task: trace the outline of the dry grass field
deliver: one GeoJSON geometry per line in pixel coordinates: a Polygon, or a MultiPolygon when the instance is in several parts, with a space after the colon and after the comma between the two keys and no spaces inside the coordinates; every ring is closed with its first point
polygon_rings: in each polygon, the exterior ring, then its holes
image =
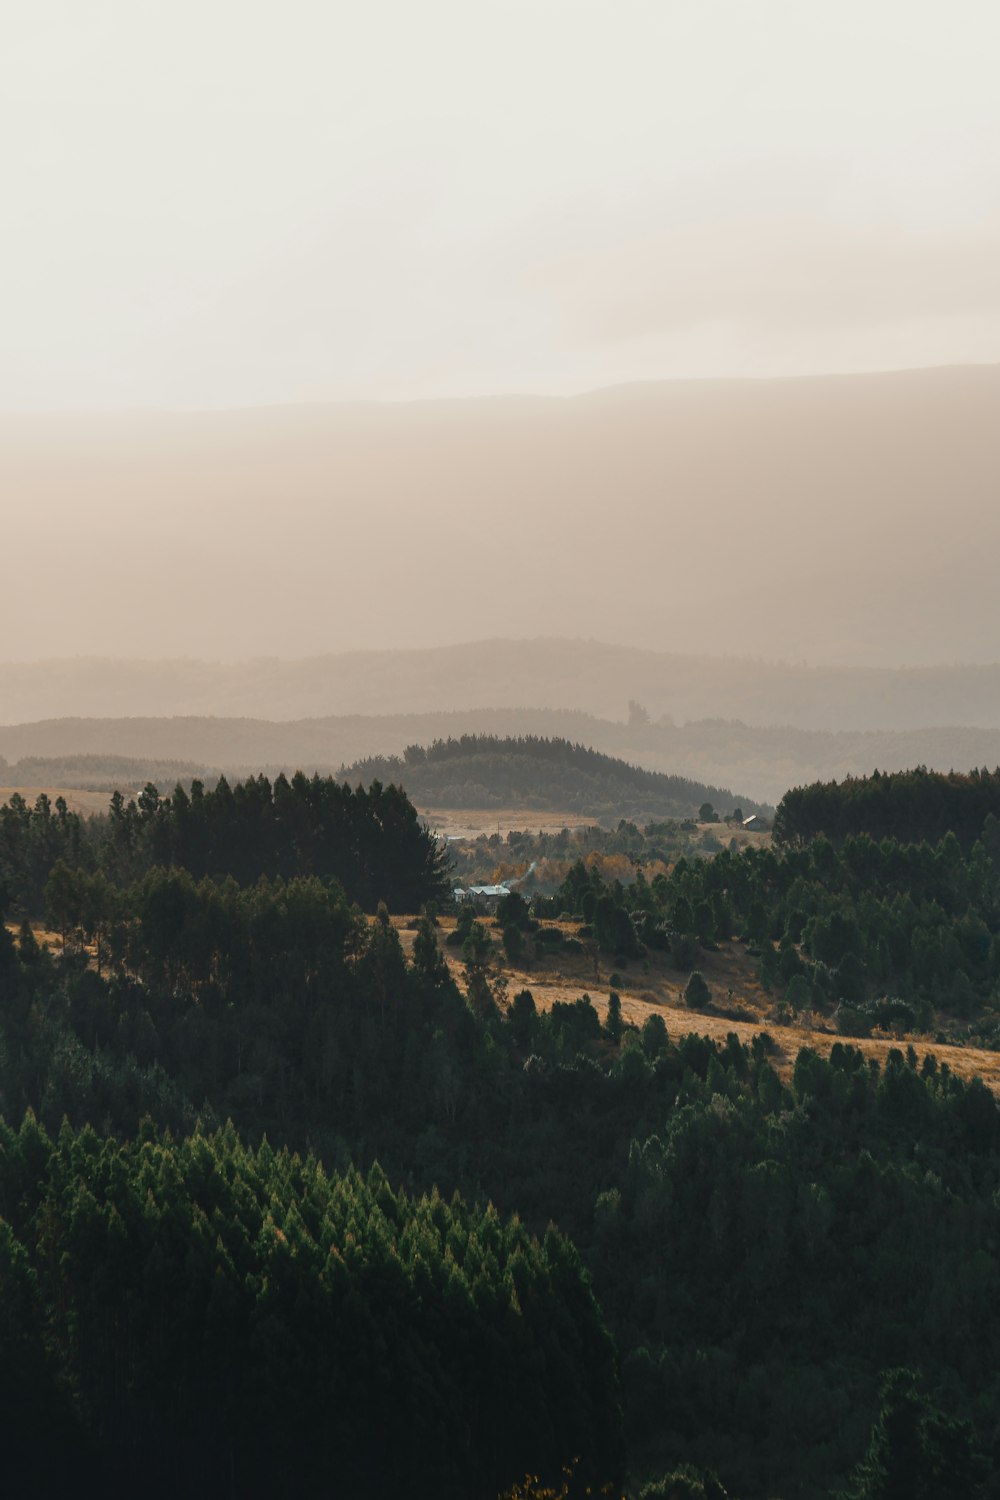
{"type": "MultiPolygon", "coordinates": [[[[1000,1053],[975,1047],[938,1043],[926,1035],[879,1036],[865,1039],[841,1037],[827,1017],[803,1014],[792,1024],[781,1024],[772,1016],[773,1002],[754,977],[754,962],[739,943],[726,943],[713,953],[703,953],[699,967],[709,986],[715,1010],[693,1011],[683,1003],[684,976],[655,953],[620,970],[612,986],[613,965],[604,955],[560,953],[525,964],[503,963],[511,995],[529,988],[539,1009],[549,1009],[556,1001],[573,1002],[587,992],[602,1018],[606,1015],[609,991],[614,988],[620,996],[624,1018],[640,1027],[650,1014],[660,1014],[672,1039],[694,1031],[721,1042],[732,1031],[744,1042],[766,1029],[778,1048],[772,1060],[780,1076],[788,1081],[799,1049],[808,1046],[825,1056],[838,1040],[858,1048],[866,1055],[883,1059],[890,1049],[913,1045],[921,1059],[928,1052],[961,1077],[979,1076],[994,1092],[1000,1094],[1000,1053]],[[719,1012],[724,1008],[744,1012],[753,1019],[733,1019],[719,1012]]],[[[415,932],[415,918],[403,916],[393,919],[406,954],[411,953],[415,932]]],[[[441,950],[456,981],[463,987],[463,962],[460,950],[441,942],[441,950]]],[[[40,924],[31,924],[39,941],[58,953],[60,936],[40,924]]],[[[456,923],[453,917],[439,918],[439,935],[442,940],[456,923]]],[[[551,923],[569,934],[576,934],[575,923],[551,923]]]]}
{"type": "MultiPolygon", "coordinates": [[[[510,831],[553,834],[567,828],[571,830],[596,826],[600,819],[571,812],[533,810],[522,807],[499,809],[469,809],[430,807],[418,807],[418,814],[432,832],[450,840],[474,840],[481,835],[499,834],[504,840],[510,831]]],[[[771,832],[758,832],[720,823],[697,823],[697,836],[711,835],[726,845],[733,841],[741,848],[770,846],[771,832]]]]}
{"type": "Polygon", "coordinates": [[[460,839],[473,840],[484,834],[488,836],[497,833],[504,839],[510,831],[522,831],[556,833],[565,828],[573,829],[595,825],[598,819],[577,814],[518,808],[494,809],[460,809],[417,807],[420,817],[434,833],[451,840],[460,839]]]}
{"type": "Polygon", "coordinates": [[[53,804],[59,796],[64,798],[70,811],[86,816],[107,812],[110,796],[109,792],[44,786],[30,786],[8,787],[0,786],[0,805],[7,802],[13,794],[17,793],[32,807],[39,795],[43,793],[47,795],[53,804]]]}
{"type": "MultiPolygon", "coordinates": [[[[781,1025],[771,1017],[773,999],[764,993],[754,975],[754,962],[739,943],[727,943],[716,952],[703,954],[700,966],[716,1006],[748,1012],[753,1020],[734,1020],[712,1011],[697,1012],[686,1008],[683,997],[684,978],[657,954],[619,971],[620,982],[613,986],[620,995],[624,1018],[640,1026],[650,1014],[659,1014],[673,1039],[692,1031],[722,1041],[732,1031],[745,1043],[762,1030],[768,1030],[778,1049],[772,1060],[779,1074],[787,1081],[800,1048],[808,1046],[825,1056],[837,1040],[859,1048],[866,1055],[883,1059],[890,1049],[912,1044],[920,1057],[929,1052],[963,1078],[977,1075],[992,1089],[1000,1094],[1000,1054],[978,1048],[935,1043],[929,1036],[890,1036],[861,1039],[841,1037],[827,1017],[801,1015],[794,1024],[781,1025]]],[[[547,1009],[556,1001],[574,1001],[587,992],[602,1017],[606,1014],[612,964],[603,955],[558,953],[527,966],[504,964],[511,995],[524,988],[530,989],[539,1009],[547,1009]]],[[[460,950],[441,946],[453,974],[461,985],[463,965],[460,950]]],[[[413,946],[412,918],[397,921],[405,950],[413,946]]],[[[454,918],[440,918],[442,937],[454,924],[454,918]]],[[[576,932],[575,924],[550,924],[562,926],[567,934],[576,932]]]]}

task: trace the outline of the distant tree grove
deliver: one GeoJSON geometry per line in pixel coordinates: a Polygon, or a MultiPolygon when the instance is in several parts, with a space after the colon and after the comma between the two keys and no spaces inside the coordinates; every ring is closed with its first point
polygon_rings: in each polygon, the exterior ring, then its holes
{"type": "Polygon", "coordinates": [[[846,836],[864,833],[876,839],[891,837],[901,841],[938,841],[951,833],[966,850],[980,835],[987,818],[1000,819],[1000,767],[992,772],[984,768],[966,774],[934,772],[920,766],[912,770],[845,779],[841,782],[817,783],[792,789],[783,798],[774,821],[774,840],[780,845],[801,845],[821,833],[837,844],[846,836]]]}

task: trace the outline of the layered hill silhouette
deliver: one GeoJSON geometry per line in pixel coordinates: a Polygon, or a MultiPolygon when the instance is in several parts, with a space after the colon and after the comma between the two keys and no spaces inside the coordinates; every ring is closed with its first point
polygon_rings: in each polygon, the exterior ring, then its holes
{"type": "MultiPolygon", "coordinates": [[[[338,778],[352,785],[393,784],[403,787],[411,799],[420,806],[476,809],[497,808],[555,811],[607,819],[689,818],[707,801],[721,811],[730,810],[736,800],[730,790],[682,777],[647,770],[564,739],[533,736],[504,737],[481,734],[435,741],[428,747],[409,745],[403,756],[372,755],[338,771],[338,778]]],[[[60,783],[82,789],[133,789],[148,781],[161,782],[161,789],[214,775],[211,769],[194,762],[133,759],[117,756],[80,755],[57,758],[26,757],[5,773],[13,784],[39,785],[60,783]]],[[[738,800],[746,812],[766,810],[761,803],[746,797],[738,800]]]]}
{"type": "MultiPolygon", "coordinates": [[[[629,818],[637,821],[691,817],[704,802],[711,802],[719,812],[733,809],[733,792],[671,775],[651,772],[565,740],[530,736],[511,738],[478,735],[438,741],[428,747],[410,746],[403,757],[372,757],[344,770],[344,778],[351,783],[390,782],[403,786],[414,803],[430,807],[473,808],[497,807],[549,810],[607,818],[629,818]]],[[[745,810],[759,811],[760,807],[744,798],[741,803],[745,810]]]]}
{"type": "Polygon", "coordinates": [[[1000,765],[1000,730],[967,728],[841,733],[751,726],[735,721],[701,720],[682,725],[625,723],[580,713],[521,709],[381,716],[348,716],[284,722],[200,717],[55,720],[0,728],[0,785],[55,786],[109,790],[116,785],[140,786],[150,779],[163,788],[194,776],[302,769],[327,773],[376,757],[402,756],[407,746],[474,735],[557,738],[581,744],[649,770],[740,791],[744,797],[776,804],[791,786],[922,765],[942,771],[1000,765]]]}
{"type": "MultiPolygon", "coordinates": [[[[688,655],[729,653],[812,662],[919,666],[994,658],[1000,611],[991,568],[1000,533],[996,488],[1000,465],[1000,368],[987,366],[807,379],[652,383],[567,399],[529,398],[297,407],[245,411],[44,417],[9,415],[0,418],[0,490],[5,496],[5,550],[36,562],[8,572],[0,605],[0,635],[7,655],[22,661],[65,653],[70,618],[74,649],[85,655],[238,659],[506,636],[596,637],[688,655]]],[[[293,714],[401,706],[323,702],[293,714]]]]}
{"type": "MultiPolygon", "coordinates": [[[[275,658],[242,661],[87,659],[0,663],[0,727],[51,719],[242,718],[272,721],[470,714],[554,711],[621,722],[628,718],[630,701],[639,704],[651,718],[676,722],[709,719],[810,730],[910,732],[953,725],[1000,730],[1000,664],[905,668],[821,667],[653,651],[588,640],[542,638],[535,640],[494,639],[436,648],[341,653],[287,660],[275,658]]],[[[498,732],[538,732],[590,739],[575,728],[525,721],[498,732]]],[[[347,757],[396,748],[388,742],[347,748],[347,757]]],[[[423,739],[450,732],[436,724],[411,738],[423,739]]],[[[141,753],[201,755],[208,751],[145,750],[141,753]]],[[[109,750],[108,743],[73,748],[109,750]]],[[[456,732],[471,732],[479,726],[469,723],[456,732]]],[[[21,753],[63,753],[38,749],[21,753]]]]}

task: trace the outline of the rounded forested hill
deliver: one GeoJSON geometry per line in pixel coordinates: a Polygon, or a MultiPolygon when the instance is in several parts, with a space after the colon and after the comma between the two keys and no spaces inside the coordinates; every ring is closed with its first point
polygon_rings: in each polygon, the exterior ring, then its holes
{"type": "Polygon", "coordinates": [[[434,742],[430,747],[408,746],[403,757],[391,756],[364,759],[338,773],[347,782],[391,781],[403,786],[411,800],[424,805],[457,808],[517,807],[638,820],[692,816],[707,801],[723,816],[737,803],[747,812],[763,811],[762,805],[743,797],[736,799],[731,791],[677,776],[648,771],[564,739],[529,736],[505,738],[483,735],[465,735],[434,742]]]}

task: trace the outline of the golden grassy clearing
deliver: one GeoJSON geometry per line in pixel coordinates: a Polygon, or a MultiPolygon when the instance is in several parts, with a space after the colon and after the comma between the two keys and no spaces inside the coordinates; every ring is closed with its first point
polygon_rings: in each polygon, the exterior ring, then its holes
{"type": "MultiPolygon", "coordinates": [[[[769,1018],[773,1003],[754,977],[755,963],[739,943],[726,943],[713,953],[703,953],[699,966],[717,1005],[751,1012],[755,1020],[732,1020],[722,1015],[689,1010],[682,999],[685,977],[655,953],[619,972],[620,983],[615,984],[625,1019],[640,1026],[650,1014],[660,1014],[672,1039],[693,1032],[721,1042],[733,1031],[744,1044],[764,1029],[773,1037],[777,1050],[771,1061],[785,1082],[790,1078],[798,1051],[808,1046],[825,1057],[837,1041],[859,1048],[864,1055],[883,1060],[890,1050],[912,1044],[921,1059],[928,1052],[962,1078],[978,1076],[994,1091],[1000,1093],[1000,1054],[979,1048],[935,1043],[929,1036],[890,1036],[862,1039],[841,1036],[827,1017],[800,1016],[794,1024],[782,1025],[769,1018]]],[[[613,964],[603,955],[592,954],[557,954],[527,965],[503,964],[511,995],[528,987],[540,1009],[548,1009],[555,1001],[572,1002],[587,992],[602,1018],[606,1015],[613,964]]],[[[455,978],[461,986],[463,965],[460,950],[442,945],[441,949],[455,978]]],[[[412,918],[397,919],[404,950],[412,948],[412,918]]],[[[454,918],[439,918],[442,938],[454,925],[454,918]]],[[[568,934],[576,932],[576,923],[557,923],[568,934]]]]}
{"type": "MultiPolygon", "coordinates": [[[[62,939],[59,933],[47,927],[43,923],[34,921],[29,924],[39,945],[50,950],[54,955],[58,955],[62,949],[62,939]]],[[[20,930],[20,924],[8,921],[4,925],[9,933],[16,939],[20,930]]],[[[93,957],[93,947],[88,947],[87,951],[93,957]]]]}
{"type": "Polygon", "coordinates": [[[7,802],[13,794],[18,793],[31,807],[42,793],[48,796],[53,805],[58,797],[63,797],[70,811],[86,816],[107,812],[111,793],[103,791],[42,786],[32,786],[4,787],[0,786],[0,804],[7,802]]]}
{"type": "MultiPolygon", "coordinates": [[[[1000,1053],[970,1046],[937,1043],[924,1034],[862,1038],[841,1037],[827,1017],[802,1015],[793,1024],[781,1025],[769,1016],[773,1004],[754,976],[754,962],[739,943],[726,943],[713,953],[703,953],[699,965],[717,1005],[747,1011],[754,1020],[734,1020],[711,1011],[691,1011],[683,1001],[684,976],[655,953],[619,972],[614,988],[620,996],[624,1019],[641,1027],[650,1014],[660,1014],[672,1039],[693,1032],[721,1042],[732,1031],[746,1044],[759,1032],[767,1030],[778,1047],[771,1062],[785,1082],[790,1078],[797,1053],[806,1046],[825,1056],[837,1041],[859,1048],[864,1055],[883,1061],[890,1049],[913,1045],[921,1060],[928,1052],[962,1078],[978,1077],[1000,1095],[1000,1053]]],[[[539,1009],[548,1009],[556,1002],[574,1002],[587,992],[603,1020],[606,1014],[613,965],[604,955],[560,953],[526,964],[503,963],[511,997],[522,989],[530,989],[539,1009]]],[[[415,917],[393,917],[405,953],[411,954],[415,932],[415,917]]],[[[439,947],[456,982],[463,988],[463,961],[460,950],[443,945],[439,947]]],[[[57,953],[62,945],[59,935],[38,922],[31,925],[38,941],[57,953]]],[[[440,917],[438,934],[442,940],[456,923],[453,917],[440,917]]],[[[576,933],[576,923],[552,923],[570,935],[576,933]]],[[[8,929],[16,935],[17,924],[7,923],[8,929]]]]}
{"type": "MultiPolygon", "coordinates": [[[[596,817],[577,813],[526,809],[522,807],[497,809],[483,808],[450,808],[418,806],[417,810],[421,818],[433,832],[450,839],[473,840],[484,834],[489,836],[498,832],[503,840],[511,831],[553,834],[567,828],[571,830],[597,826],[600,820],[596,817]]],[[[771,842],[771,833],[746,830],[738,825],[699,822],[694,824],[698,835],[710,834],[726,845],[733,841],[742,849],[748,847],[768,847],[771,842]]]]}
{"type": "Polygon", "coordinates": [[[594,817],[571,813],[519,808],[491,809],[463,809],[432,807],[418,807],[418,813],[432,831],[450,839],[476,839],[482,834],[488,835],[499,833],[503,839],[511,831],[557,833],[564,828],[573,829],[597,825],[598,820],[594,817]]]}

